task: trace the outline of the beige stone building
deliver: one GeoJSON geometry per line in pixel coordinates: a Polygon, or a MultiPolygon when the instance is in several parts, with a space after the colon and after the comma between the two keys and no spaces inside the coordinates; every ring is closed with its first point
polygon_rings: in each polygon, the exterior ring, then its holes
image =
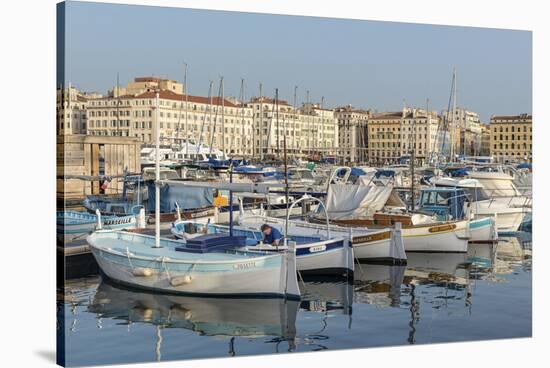
{"type": "Polygon", "coordinates": [[[481,132],[481,147],[479,152],[479,156],[490,156],[491,154],[491,130],[489,125],[487,124],[480,124],[481,132]]]}
{"type": "Polygon", "coordinates": [[[321,108],[318,104],[307,103],[296,109],[284,100],[276,100],[265,97],[254,97],[247,103],[254,113],[254,133],[253,137],[255,157],[283,157],[284,138],[286,134],[287,153],[290,157],[303,158],[314,155],[335,155],[338,147],[338,125],[333,110],[321,108]]]}
{"type": "Polygon", "coordinates": [[[63,136],[67,135],[82,134],[86,134],[86,111],[88,99],[86,95],[82,93],[74,87],[68,86],[70,87],[62,89],[60,87],[57,91],[56,116],[56,129],[57,135],[63,136]]]}
{"type": "Polygon", "coordinates": [[[343,107],[339,107],[335,109],[335,115],[338,121],[338,139],[339,147],[338,154],[342,158],[342,164],[353,163],[360,163],[368,161],[368,122],[371,115],[371,110],[366,110],[356,109],[350,105],[343,107]]]}
{"type": "Polygon", "coordinates": [[[412,149],[414,149],[417,162],[427,162],[431,157],[431,153],[436,154],[440,150],[437,140],[439,118],[436,112],[431,111],[427,114],[425,109],[409,108],[405,108],[399,112],[387,112],[374,114],[369,118],[368,127],[368,147],[369,161],[373,164],[398,163],[401,157],[410,155],[412,149]]]}
{"type": "Polygon", "coordinates": [[[453,123],[455,127],[455,133],[454,137],[456,137],[454,151],[457,154],[469,156],[479,155],[481,149],[482,131],[479,116],[476,112],[470,111],[464,108],[456,108],[454,111],[454,120],[452,110],[449,114],[445,109],[441,115],[442,122],[447,126],[453,126],[450,124],[446,124],[447,120],[453,123]]]}
{"type": "MultiPolygon", "coordinates": [[[[181,143],[187,139],[191,142],[202,143],[224,151],[229,155],[252,156],[252,150],[250,139],[252,135],[252,109],[246,105],[233,103],[229,100],[218,97],[187,96],[167,90],[161,90],[159,97],[159,121],[161,141],[166,144],[181,143]]],[[[92,135],[136,137],[144,143],[150,144],[154,143],[155,133],[155,91],[149,91],[131,95],[127,95],[116,97],[106,97],[89,100],[87,114],[88,121],[87,134],[92,135]]]]}
{"type": "Polygon", "coordinates": [[[110,93],[111,96],[116,97],[127,95],[137,95],[146,92],[156,91],[157,89],[169,91],[180,94],[184,94],[184,88],[183,84],[176,81],[152,76],[145,77],[137,77],[125,87],[115,86],[110,93]]]}
{"type": "Polygon", "coordinates": [[[528,114],[522,114],[514,116],[492,116],[490,120],[490,128],[491,132],[490,141],[491,154],[498,162],[513,161],[532,161],[532,115],[528,114]]]}

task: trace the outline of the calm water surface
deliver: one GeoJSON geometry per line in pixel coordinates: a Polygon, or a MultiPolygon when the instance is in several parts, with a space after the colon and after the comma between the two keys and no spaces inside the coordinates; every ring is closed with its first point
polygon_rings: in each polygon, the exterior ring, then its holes
{"type": "Polygon", "coordinates": [[[408,254],[408,266],[394,266],[363,264],[356,266],[354,282],[327,280],[306,280],[301,284],[302,301],[197,298],[154,294],[121,288],[104,281],[99,276],[67,281],[64,301],[58,303],[58,328],[65,333],[66,365],[89,365],[156,361],[370,347],[524,337],[530,337],[532,332],[531,241],[529,233],[519,237],[506,237],[496,245],[471,245],[468,254],[408,254]]]}

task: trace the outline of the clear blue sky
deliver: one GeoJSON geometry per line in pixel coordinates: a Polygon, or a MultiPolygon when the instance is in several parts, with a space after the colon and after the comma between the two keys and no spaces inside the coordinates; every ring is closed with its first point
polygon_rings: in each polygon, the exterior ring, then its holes
{"type": "Polygon", "coordinates": [[[439,111],[447,107],[453,67],[457,70],[457,104],[479,113],[483,121],[488,121],[491,114],[514,114],[532,111],[532,33],[525,31],[440,26],[323,18],[193,10],[176,8],[68,2],[66,10],[66,81],[84,91],[95,91],[104,93],[116,83],[116,73],[120,72],[120,84],[124,85],[135,76],[155,75],[183,81],[183,61],[188,63],[189,93],[207,95],[209,81],[225,77],[226,95],[239,96],[240,78],[246,79],[247,95],[258,95],[258,83],[263,82],[265,95],[273,95],[275,86],[279,88],[281,98],[292,101],[293,87],[298,84],[298,102],[304,101],[306,90],[310,89],[310,100],[319,101],[324,95],[326,105],[332,107],[345,104],[382,111],[401,109],[404,99],[409,106],[426,107],[426,98],[430,98],[430,107],[439,111]]]}

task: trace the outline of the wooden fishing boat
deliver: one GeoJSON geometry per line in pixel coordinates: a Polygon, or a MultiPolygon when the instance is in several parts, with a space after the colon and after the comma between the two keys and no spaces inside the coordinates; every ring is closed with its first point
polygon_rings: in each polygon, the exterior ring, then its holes
{"type": "Polygon", "coordinates": [[[99,224],[101,224],[100,228],[116,230],[136,228],[137,224],[136,216],[132,215],[119,217],[120,216],[100,216],[99,222],[97,215],[84,212],[72,211],[57,211],[57,238],[65,242],[68,242],[79,238],[94,231],[99,224]]]}
{"type": "Polygon", "coordinates": [[[279,253],[251,252],[234,250],[244,244],[242,238],[219,235],[205,235],[185,244],[176,240],[160,239],[158,247],[154,236],[117,231],[97,231],[87,237],[91,251],[105,275],[116,282],[133,287],[160,292],[215,297],[230,296],[253,297],[277,297],[300,298],[296,275],[295,251],[292,246],[287,252],[279,253]]]}
{"type": "MultiPolygon", "coordinates": [[[[287,237],[288,241],[296,243],[296,269],[302,275],[351,275],[354,269],[353,250],[348,240],[341,236],[331,237],[327,236],[296,234],[289,232],[287,237]]],[[[216,224],[207,224],[188,221],[177,221],[172,224],[171,231],[174,236],[185,241],[194,238],[199,234],[207,233],[214,234],[229,234],[230,230],[229,226],[216,224]]],[[[237,236],[243,236],[247,238],[246,249],[255,251],[272,252],[286,251],[288,247],[282,244],[278,246],[262,243],[263,235],[259,226],[233,226],[233,234],[237,236]]],[[[281,225],[271,225],[277,227],[281,225]]]]}
{"type": "MultiPolygon", "coordinates": [[[[468,242],[470,238],[469,224],[469,220],[464,220],[440,222],[433,221],[414,225],[410,215],[401,229],[405,252],[466,252],[468,247],[468,242]]],[[[332,220],[331,222],[339,225],[374,228],[386,226],[389,223],[401,223],[404,219],[404,215],[397,215],[393,221],[390,214],[384,214],[382,223],[369,219],[362,221],[360,219],[348,220],[332,220]]]]}
{"type": "MultiPolygon", "coordinates": [[[[341,237],[347,240],[351,243],[353,250],[353,257],[357,260],[373,263],[386,263],[397,264],[406,263],[406,256],[402,238],[400,231],[392,228],[368,229],[364,227],[343,226],[329,225],[330,234],[335,237],[341,237]]],[[[289,224],[289,231],[293,234],[324,237],[326,230],[326,226],[319,223],[314,223],[298,220],[292,220],[289,224]]],[[[262,223],[284,225],[284,220],[276,218],[264,216],[249,216],[239,219],[242,225],[259,227],[262,223]]]]}

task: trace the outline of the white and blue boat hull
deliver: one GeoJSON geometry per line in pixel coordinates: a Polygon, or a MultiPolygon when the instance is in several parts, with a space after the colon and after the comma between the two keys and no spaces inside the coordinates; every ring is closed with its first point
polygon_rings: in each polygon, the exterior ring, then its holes
{"type": "Polygon", "coordinates": [[[242,252],[233,254],[217,253],[191,254],[173,250],[182,243],[175,240],[162,239],[160,248],[154,248],[155,240],[153,236],[112,231],[98,231],[88,236],[87,240],[94,256],[102,272],[109,278],[124,285],[141,289],[165,293],[218,297],[275,297],[300,298],[295,271],[295,257],[288,252],[273,254],[242,252]]]}

